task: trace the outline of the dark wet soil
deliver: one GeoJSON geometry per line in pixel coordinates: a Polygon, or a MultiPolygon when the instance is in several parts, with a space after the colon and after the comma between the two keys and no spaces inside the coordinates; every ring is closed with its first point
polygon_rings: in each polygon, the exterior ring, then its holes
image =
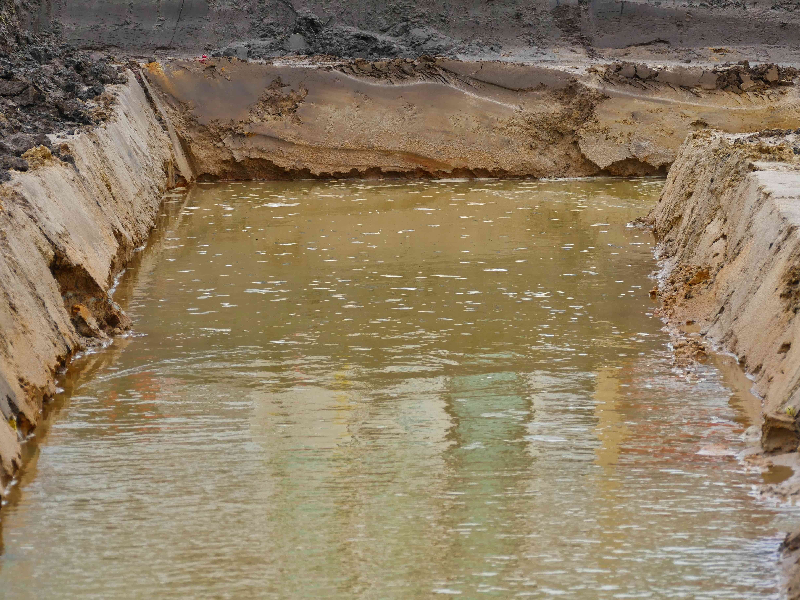
{"type": "Polygon", "coordinates": [[[106,53],[81,51],[64,44],[59,44],[53,37],[37,36],[22,33],[16,36],[16,44],[0,52],[0,182],[9,179],[9,169],[24,171],[29,169],[30,149],[43,146],[63,161],[72,161],[67,151],[53,145],[47,135],[70,133],[83,126],[91,126],[105,119],[113,99],[106,91],[106,85],[124,82],[123,67],[106,53]]]}

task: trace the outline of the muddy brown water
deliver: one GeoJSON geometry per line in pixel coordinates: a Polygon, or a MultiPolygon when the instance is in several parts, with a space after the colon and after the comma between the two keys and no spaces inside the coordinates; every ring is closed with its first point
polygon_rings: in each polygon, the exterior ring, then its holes
{"type": "Polygon", "coordinates": [[[647,212],[661,190],[662,180],[515,181],[229,183],[205,185],[168,197],[161,228],[115,291],[135,321],[132,334],[74,362],[39,442],[28,445],[30,464],[3,511],[0,586],[4,598],[268,597],[285,598],[565,597],[570,598],[777,598],[777,547],[794,512],[753,498],[762,476],[736,461],[748,419],[740,397],[711,363],[684,374],[675,370],[661,322],[651,314],[652,236],[625,224],[647,212]]]}

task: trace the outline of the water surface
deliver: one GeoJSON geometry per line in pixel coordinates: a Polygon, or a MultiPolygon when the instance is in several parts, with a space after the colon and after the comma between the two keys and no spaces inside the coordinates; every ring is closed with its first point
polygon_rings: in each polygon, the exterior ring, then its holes
{"type": "Polygon", "coordinates": [[[717,370],[709,365],[686,377],[675,371],[661,322],[651,314],[652,237],[625,224],[648,211],[663,182],[645,179],[544,182],[304,182],[201,185],[166,202],[162,228],[115,293],[134,319],[133,334],[75,362],[43,443],[4,513],[0,581],[3,598],[273,597],[294,598],[566,597],[573,598],[761,598],[777,596],[776,550],[787,511],[754,501],[751,495],[762,479],[735,461],[748,420],[717,370]]]}

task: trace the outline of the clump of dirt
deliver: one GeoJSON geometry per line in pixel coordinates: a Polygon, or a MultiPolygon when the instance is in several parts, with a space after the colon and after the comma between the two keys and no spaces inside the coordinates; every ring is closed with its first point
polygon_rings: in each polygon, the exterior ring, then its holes
{"type": "Polygon", "coordinates": [[[786,302],[788,310],[795,314],[800,310],[800,265],[793,265],[788,272],[784,275],[782,283],[783,289],[780,294],[780,298],[786,302]]]}
{"type": "Polygon", "coordinates": [[[54,157],[50,149],[45,146],[37,146],[26,151],[21,157],[28,162],[30,168],[37,168],[54,161],[54,157]]]}
{"type": "Polygon", "coordinates": [[[761,445],[763,452],[769,454],[789,452],[796,452],[798,449],[798,443],[800,440],[800,430],[798,423],[797,415],[791,411],[783,413],[765,413],[762,425],[761,445]]]}
{"type": "Polygon", "coordinates": [[[713,279],[709,268],[693,265],[680,265],[671,271],[667,280],[663,281],[657,290],[662,302],[662,306],[656,310],[657,314],[667,319],[671,318],[675,308],[683,301],[694,297],[699,288],[707,288],[713,279]]]}
{"type": "Polygon", "coordinates": [[[64,257],[56,254],[51,262],[50,270],[58,284],[65,307],[78,333],[86,338],[106,339],[110,334],[118,334],[131,327],[130,319],[83,267],[72,264],[64,257]]]}
{"type": "Polygon", "coordinates": [[[9,179],[8,169],[26,171],[32,166],[24,154],[32,148],[43,146],[49,149],[56,158],[62,158],[60,148],[53,148],[47,134],[69,133],[82,126],[95,124],[107,118],[114,98],[106,92],[106,85],[124,82],[123,66],[115,64],[110,56],[103,53],[78,51],[65,45],[58,45],[53,39],[25,34],[18,34],[19,43],[10,51],[0,51],[0,182],[9,179]]]}
{"type": "Polygon", "coordinates": [[[696,362],[704,362],[708,357],[708,351],[704,342],[695,337],[677,336],[672,343],[675,363],[679,366],[686,367],[696,362]]]}
{"type": "Polygon", "coordinates": [[[282,82],[281,78],[277,76],[264,91],[257,102],[250,110],[252,119],[256,121],[266,121],[289,117],[294,123],[301,123],[296,113],[308,94],[308,90],[301,84],[297,90],[291,89],[289,85],[282,82]],[[287,92],[284,88],[290,88],[287,92]]]}
{"type": "Polygon", "coordinates": [[[691,89],[722,90],[738,94],[761,91],[781,86],[791,85],[800,72],[795,68],[770,63],[751,66],[748,61],[742,61],[734,65],[729,63],[712,69],[705,69],[698,67],[684,66],[652,67],[643,63],[622,62],[612,64],[605,68],[594,67],[606,81],[616,83],[633,83],[649,81],[691,89]]]}
{"type": "Polygon", "coordinates": [[[449,79],[448,73],[437,65],[435,57],[424,55],[416,59],[396,58],[391,60],[373,61],[358,59],[337,65],[335,69],[347,74],[370,77],[393,82],[400,82],[412,79],[438,80],[444,82],[449,79]]]}

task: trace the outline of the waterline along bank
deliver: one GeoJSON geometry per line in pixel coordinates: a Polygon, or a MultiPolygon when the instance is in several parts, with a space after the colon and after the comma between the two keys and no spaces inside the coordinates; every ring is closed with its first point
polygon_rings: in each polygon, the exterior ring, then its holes
{"type": "Polygon", "coordinates": [[[556,593],[595,598],[673,593],[761,598],[777,595],[778,529],[795,511],[752,500],[763,476],[735,461],[751,422],[714,366],[699,366],[690,378],[679,377],[649,290],[654,263],[651,233],[627,225],[653,205],[664,181],[597,178],[577,181],[306,181],[203,184],[169,196],[159,234],[120,281],[114,296],[134,322],[131,334],[74,362],[49,433],[6,511],[0,572],[10,596],[152,595],[219,594],[250,595],[427,597],[440,594],[545,595],[556,593]]]}

